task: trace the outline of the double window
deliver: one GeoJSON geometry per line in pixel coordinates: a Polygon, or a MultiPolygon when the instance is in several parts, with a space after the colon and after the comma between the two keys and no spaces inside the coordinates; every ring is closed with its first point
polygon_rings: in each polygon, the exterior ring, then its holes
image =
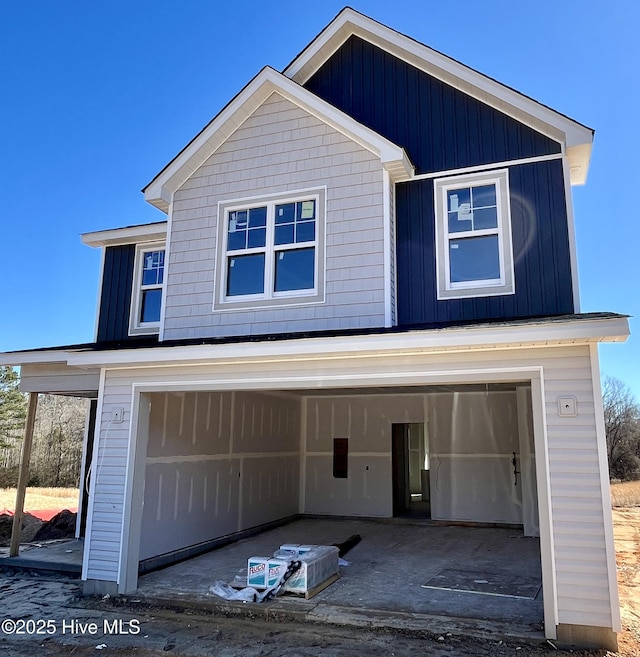
{"type": "Polygon", "coordinates": [[[514,289],[513,261],[507,171],[490,172],[440,179],[435,182],[436,240],[438,299],[444,299],[512,294],[514,289]]]}
{"type": "Polygon", "coordinates": [[[320,264],[323,241],[324,215],[324,189],[287,197],[265,197],[247,202],[221,203],[219,207],[220,227],[219,233],[218,268],[219,285],[216,294],[216,307],[242,307],[285,304],[294,302],[314,300],[322,293],[322,274],[320,264]]]}
{"type": "Polygon", "coordinates": [[[136,252],[134,279],[132,295],[132,303],[130,319],[130,334],[158,333],[159,328],[162,303],[164,281],[165,251],[163,243],[152,245],[138,245],[136,252]]]}

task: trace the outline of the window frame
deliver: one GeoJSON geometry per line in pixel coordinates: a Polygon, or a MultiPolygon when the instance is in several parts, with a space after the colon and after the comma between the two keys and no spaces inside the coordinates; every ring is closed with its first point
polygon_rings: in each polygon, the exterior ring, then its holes
{"type": "Polygon", "coordinates": [[[164,241],[136,244],[130,311],[129,326],[129,335],[151,335],[159,333],[165,296],[167,261],[166,243],[164,241]],[[143,285],[142,280],[145,254],[158,251],[164,251],[163,280],[162,284],[143,285]],[[158,288],[161,292],[160,317],[158,321],[150,322],[142,322],[141,316],[143,297],[143,292],[158,288]]]}
{"type": "Polygon", "coordinates": [[[213,309],[218,311],[311,304],[324,301],[325,259],[325,243],[326,187],[301,190],[297,190],[234,200],[222,201],[218,202],[218,216],[216,274],[217,282],[215,289],[213,309]],[[308,200],[315,200],[315,237],[313,241],[275,244],[275,209],[277,205],[300,202],[308,200]],[[291,251],[299,251],[307,248],[314,248],[314,288],[287,290],[275,292],[275,257],[278,252],[291,251]],[[267,206],[266,233],[265,246],[228,250],[228,228],[230,213],[257,208],[267,206]],[[227,295],[228,257],[257,254],[264,253],[263,293],[239,295],[227,295]]]}
{"type": "Polygon", "coordinates": [[[436,179],[434,183],[434,194],[436,253],[437,300],[443,300],[515,294],[515,285],[509,190],[508,169],[470,174],[458,175],[436,179]],[[453,233],[449,231],[447,195],[449,191],[483,186],[495,185],[497,222],[496,228],[482,229],[453,233]],[[452,282],[451,278],[449,245],[452,240],[460,240],[494,235],[498,237],[499,278],[452,282]]]}

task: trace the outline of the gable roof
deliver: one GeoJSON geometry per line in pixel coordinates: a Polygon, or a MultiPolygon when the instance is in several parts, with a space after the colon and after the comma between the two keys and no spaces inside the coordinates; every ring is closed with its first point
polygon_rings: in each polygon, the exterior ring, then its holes
{"type": "Polygon", "coordinates": [[[379,157],[382,164],[393,180],[406,179],[413,175],[413,167],[404,149],[393,143],[270,67],[265,67],[222,110],[143,190],[146,200],[163,211],[167,212],[173,194],[197,168],[201,166],[252,113],[273,93],[277,93],[337,130],[379,157]]]}
{"type": "Polygon", "coordinates": [[[303,86],[337,50],[353,35],[357,36],[388,52],[394,56],[525,124],[543,134],[563,144],[568,157],[572,184],[585,184],[588,169],[594,131],[580,123],[487,76],[352,9],[347,7],[283,70],[284,75],[303,86]]]}

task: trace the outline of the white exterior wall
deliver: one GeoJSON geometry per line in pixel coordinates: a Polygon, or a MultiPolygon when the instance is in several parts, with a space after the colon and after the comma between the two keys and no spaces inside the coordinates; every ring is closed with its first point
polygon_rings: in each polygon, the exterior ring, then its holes
{"type": "Polygon", "coordinates": [[[170,247],[165,304],[164,339],[257,334],[384,325],[383,208],[383,170],[378,157],[278,94],[272,94],[182,186],[174,195],[170,225],[170,247]],[[326,262],[325,289],[325,302],[294,306],[249,310],[213,311],[219,202],[326,186],[326,262]]]}
{"type": "MultiPolygon", "coordinates": [[[[609,503],[602,447],[598,442],[590,348],[585,345],[572,347],[528,348],[457,353],[392,355],[352,359],[343,357],[327,360],[270,359],[266,362],[233,362],[208,365],[107,371],[99,418],[99,439],[94,458],[92,507],[85,549],[85,578],[117,581],[123,522],[123,503],[129,448],[129,423],[134,384],[140,389],[298,389],[308,387],[343,387],[382,385],[386,386],[451,382],[523,381],[522,371],[535,371],[542,367],[542,389],[545,417],[536,419],[536,460],[540,482],[546,483],[545,472],[548,468],[550,507],[540,509],[541,533],[545,566],[545,540],[549,550],[546,567],[551,569],[556,592],[557,623],[617,627],[618,622],[612,609],[617,606],[613,547],[607,536],[610,511],[603,506],[609,503]],[[558,396],[576,396],[578,412],[576,417],[558,417],[558,396]],[[125,422],[118,425],[111,423],[111,411],[117,407],[125,407],[125,422]],[[551,536],[545,538],[545,521],[551,514],[551,536]],[[540,453],[540,440],[546,447],[547,454],[540,453]]],[[[544,600],[552,599],[554,592],[547,587],[544,600]]],[[[539,488],[538,497],[543,504],[547,496],[539,488]]]]}

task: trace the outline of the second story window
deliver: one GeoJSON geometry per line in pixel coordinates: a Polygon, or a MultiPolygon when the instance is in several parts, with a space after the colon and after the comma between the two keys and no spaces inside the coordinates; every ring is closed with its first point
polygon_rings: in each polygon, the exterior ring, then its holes
{"type": "Polygon", "coordinates": [[[162,288],[164,273],[164,250],[158,250],[145,252],[143,258],[140,313],[139,321],[143,323],[156,322],[160,322],[160,315],[162,295],[162,288]]]}
{"type": "Polygon", "coordinates": [[[165,253],[164,245],[139,246],[136,253],[134,280],[134,285],[132,293],[132,300],[130,330],[131,334],[157,333],[159,329],[162,304],[164,281],[165,253]]]}
{"type": "Polygon", "coordinates": [[[324,212],[322,205],[323,193],[311,193],[298,196],[284,197],[231,205],[227,204],[221,207],[220,217],[223,222],[222,247],[219,251],[218,275],[222,278],[215,299],[222,306],[231,304],[248,306],[277,305],[317,298],[321,292],[323,272],[320,265],[322,256],[322,219],[324,212]]]}
{"type": "Polygon", "coordinates": [[[249,295],[274,296],[300,290],[314,290],[315,284],[316,212],[314,198],[293,202],[267,205],[253,208],[236,210],[229,213],[227,233],[227,270],[226,297],[233,297],[249,295]]]}
{"type": "Polygon", "coordinates": [[[440,179],[435,182],[436,243],[438,290],[438,298],[443,299],[510,294],[514,292],[513,262],[507,172],[500,171],[481,174],[473,174],[440,179]]]}

